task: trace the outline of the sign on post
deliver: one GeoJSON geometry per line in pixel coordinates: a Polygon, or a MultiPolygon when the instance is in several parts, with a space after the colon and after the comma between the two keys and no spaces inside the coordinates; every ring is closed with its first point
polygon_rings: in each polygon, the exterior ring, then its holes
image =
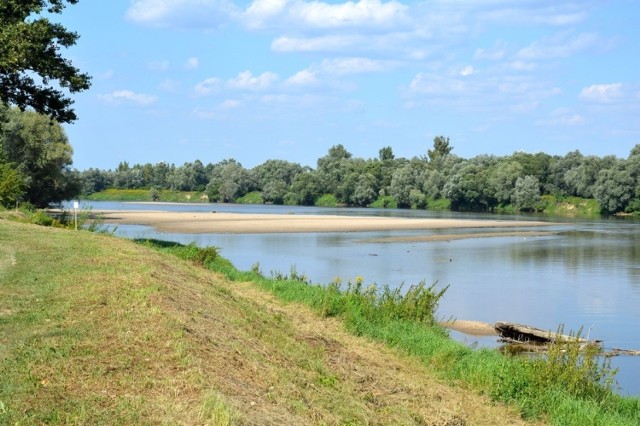
{"type": "Polygon", "coordinates": [[[78,201],[74,201],[73,205],[74,211],[74,215],[75,229],[77,232],[77,211],[79,207],[79,203],[78,201]]]}

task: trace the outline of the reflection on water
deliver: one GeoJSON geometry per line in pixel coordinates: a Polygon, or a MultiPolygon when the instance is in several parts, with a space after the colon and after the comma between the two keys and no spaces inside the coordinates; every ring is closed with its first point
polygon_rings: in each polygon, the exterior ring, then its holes
{"type": "MultiPolygon", "coordinates": [[[[291,266],[317,283],[327,283],[338,277],[344,282],[362,276],[365,282],[395,286],[415,284],[422,281],[450,286],[441,303],[439,313],[441,317],[483,321],[493,323],[500,320],[522,323],[554,331],[562,324],[567,332],[582,328],[585,335],[602,340],[607,348],[640,349],[640,334],[637,330],[640,318],[640,222],[618,220],[594,221],[575,221],[544,229],[558,231],[557,235],[534,237],[502,237],[423,242],[367,242],[386,237],[445,234],[462,231],[455,230],[395,231],[351,233],[267,234],[263,235],[159,234],[149,227],[120,225],[115,234],[129,238],[146,237],[215,246],[241,270],[247,270],[258,262],[264,275],[274,271],[289,273],[291,266]]],[[[430,212],[363,209],[328,209],[268,206],[200,205],[162,205],[165,210],[201,209],[258,213],[330,214],[441,217],[479,217],[447,212],[434,214],[430,212]]],[[[611,364],[621,369],[618,378],[623,393],[640,395],[640,358],[616,357],[611,364]]],[[[466,344],[495,345],[495,339],[452,334],[466,344]]],[[[127,203],[118,208],[158,208],[154,206],[127,203]]],[[[98,204],[94,209],[116,208],[98,204]]]]}

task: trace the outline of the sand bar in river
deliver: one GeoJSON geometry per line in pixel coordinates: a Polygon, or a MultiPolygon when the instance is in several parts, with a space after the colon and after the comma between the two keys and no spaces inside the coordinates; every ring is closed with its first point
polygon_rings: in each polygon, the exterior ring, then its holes
{"type": "MultiPolygon", "coordinates": [[[[106,224],[128,224],[147,225],[155,228],[159,232],[176,233],[284,233],[329,232],[352,232],[402,230],[409,230],[494,228],[498,237],[505,232],[497,232],[501,228],[526,228],[526,230],[512,230],[507,234],[514,236],[521,232],[525,235],[532,235],[530,230],[559,224],[550,222],[534,221],[450,219],[430,218],[367,217],[357,216],[281,214],[256,214],[209,212],[173,212],[156,210],[140,211],[119,211],[106,210],[93,212],[102,216],[106,224]]],[[[536,231],[541,236],[549,232],[536,231]]],[[[484,232],[482,236],[487,237],[491,233],[484,232]]]]}

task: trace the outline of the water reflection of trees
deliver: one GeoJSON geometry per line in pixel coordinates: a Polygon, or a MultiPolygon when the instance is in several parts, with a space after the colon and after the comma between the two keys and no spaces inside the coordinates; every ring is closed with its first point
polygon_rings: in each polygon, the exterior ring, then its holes
{"type": "MultiPolygon", "coordinates": [[[[536,267],[547,267],[551,264],[562,263],[569,272],[576,273],[583,269],[593,269],[615,271],[625,271],[632,276],[640,278],[640,268],[636,267],[640,264],[640,229],[625,228],[615,232],[571,231],[552,238],[539,238],[532,242],[513,244],[508,246],[508,254],[513,261],[519,264],[525,264],[533,262],[536,267]]],[[[634,280],[632,284],[640,287],[640,280],[634,280]]]]}

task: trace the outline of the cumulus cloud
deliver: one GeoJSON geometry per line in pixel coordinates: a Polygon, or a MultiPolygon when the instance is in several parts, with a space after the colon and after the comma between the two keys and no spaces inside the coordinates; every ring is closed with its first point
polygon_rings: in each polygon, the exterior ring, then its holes
{"type": "Polygon", "coordinates": [[[214,77],[209,78],[197,84],[194,88],[196,95],[205,96],[220,93],[224,90],[257,91],[261,91],[269,89],[276,82],[278,78],[277,74],[270,72],[265,72],[255,77],[250,71],[243,71],[235,77],[223,82],[220,78],[214,77]]]}
{"type": "Polygon", "coordinates": [[[580,99],[588,101],[603,103],[610,103],[621,98],[623,95],[623,85],[620,83],[615,83],[611,84],[596,84],[582,89],[580,95],[580,99]]]}
{"type": "Polygon", "coordinates": [[[459,75],[465,77],[470,76],[476,73],[476,71],[473,66],[465,66],[460,70],[459,75]]]}
{"type": "Polygon", "coordinates": [[[285,81],[285,86],[304,87],[313,86],[319,83],[317,76],[317,72],[307,69],[305,69],[296,73],[285,81]]]}
{"type": "Polygon", "coordinates": [[[330,29],[347,28],[365,28],[377,31],[383,29],[393,28],[409,21],[407,14],[408,6],[394,0],[383,3],[379,0],[368,0],[348,1],[341,3],[332,3],[317,1],[258,0],[254,0],[245,11],[243,18],[246,25],[251,28],[260,28],[268,25],[293,26],[300,28],[330,29]]]}
{"type": "Polygon", "coordinates": [[[278,77],[275,73],[265,72],[256,77],[249,71],[245,71],[238,74],[238,76],[227,81],[226,86],[232,89],[258,91],[267,89],[276,81],[278,77]]]}
{"type": "Polygon", "coordinates": [[[309,38],[303,37],[294,37],[284,36],[276,38],[271,45],[272,50],[279,52],[302,52],[325,51],[342,51],[356,45],[362,45],[364,38],[356,35],[326,35],[328,36],[313,37],[309,38]]]}
{"type": "Polygon", "coordinates": [[[124,103],[130,103],[145,106],[152,104],[156,102],[158,98],[155,96],[142,93],[138,93],[128,90],[118,90],[108,94],[98,95],[100,99],[101,99],[109,103],[119,104],[124,103]]]}
{"type": "Polygon", "coordinates": [[[213,77],[204,80],[196,85],[194,89],[197,94],[203,96],[210,95],[219,92],[221,88],[221,80],[217,78],[213,77]]]}
{"type": "Polygon", "coordinates": [[[237,9],[232,2],[225,0],[133,0],[125,15],[128,20],[140,24],[163,27],[192,28],[216,28],[228,21],[237,13],[237,9]]]}
{"type": "Polygon", "coordinates": [[[393,67],[393,63],[387,61],[373,60],[368,58],[356,57],[350,58],[341,58],[329,60],[324,60],[318,68],[323,72],[329,74],[343,75],[376,72],[387,70],[393,67]]]}

